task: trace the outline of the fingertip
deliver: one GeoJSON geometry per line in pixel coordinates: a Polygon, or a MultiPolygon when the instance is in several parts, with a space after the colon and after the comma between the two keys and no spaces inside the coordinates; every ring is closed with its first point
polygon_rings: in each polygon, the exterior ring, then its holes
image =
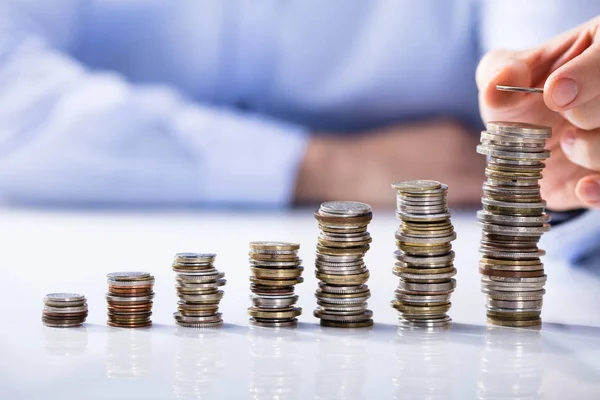
{"type": "Polygon", "coordinates": [[[544,84],[544,93],[543,95],[546,106],[552,110],[557,112],[569,110],[575,106],[579,90],[577,82],[571,78],[558,76],[555,75],[550,77],[544,84]]]}
{"type": "Polygon", "coordinates": [[[592,175],[582,178],[577,184],[575,190],[577,197],[582,201],[589,206],[594,207],[600,207],[600,175],[592,175]]]}

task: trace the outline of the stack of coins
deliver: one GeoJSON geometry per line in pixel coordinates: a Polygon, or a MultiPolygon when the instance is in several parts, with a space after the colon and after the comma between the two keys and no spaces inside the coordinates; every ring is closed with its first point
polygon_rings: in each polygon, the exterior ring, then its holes
{"type": "Polygon", "coordinates": [[[497,325],[518,327],[539,325],[546,278],[540,257],[546,253],[537,246],[543,233],[549,230],[549,215],[545,213],[545,203],[541,197],[538,181],[542,178],[543,161],[551,155],[545,148],[546,140],[551,137],[551,128],[523,123],[503,122],[488,122],[487,130],[481,133],[481,143],[477,148],[478,153],[487,155],[486,180],[483,186],[482,209],[477,215],[483,231],[480,249],[482,256],[480,263],[483,292],[488,295],[487,308],[488,323],[497,325]]]}
{"type": "Polygon", "coordinates": [[[65,328],[82,326],[85,321],[88,314],[88,308],[86,300],[83,295],[71,293],[52,293],[45,296],[43,301],[44,305],[42,320],[43,324],[50,327],[65,328]]]}
{"type": "Polygon", "coordinates": [[[250,278],[252,295],[250,297],[253,305],[248,309],[251,324],[255,326],[280,328],[297,326],[297,316],[301,315],[302,309],[294,306],[298,300],[298,296],[294,294],[294,285],[304,282],[300,274],[304,271],[297,253],[300,246],[296,243],[276,242],[250,242],[250,264],[251,274],[250,278]]]}
{"type": "Polygon", "coordinates": [[[314,312],[314,316],[320,319],[322,326],[347,328],[367,327],[373,324],[372,311],[367,309],[367,301],[370,296],[370,291],[366,283],[369,277],[369,272],[364,261],[364,256],[370,247],[371,237],[367,230],[368,225],[372,218],[371,207],[367,204],[348,201],[324,202],[315,213],[315,217],[319,224],[320,232],[318,240],[316,256],[316,277],[320,280],[316,295],[318,307],[314,312]]]}
{"type": "Polygon", "coordinates": [[[451,243],[457,237],[450,219],[451,214],[447,207],[447,186],[436,181],[420,180],[403,182],[394,182],[391,187],[397,191],[397,206],[396,215],[401,221],[401,225],[395,234],[397,250],[394,254],[396,261],[393,271],[400,279],[392,306],[400,312],[399,322],[401,326],[431,328],[447,326],[451,321],[447,313],[451,306],[450,297],[456,286],[456,281],[452,278],[456,273],[453,263],[454,257],[451,243]]]}
{"type": "Polygon", "coordinates": [[[109,288],[106,296],[108,311],[108,319],[107,324],[112,327],[131,328],[137,328],[150,326],[154,294],[153,290],[154,278],[151,274],[144,272],[116,272],[107,274],[109,288]]]}
{"type": "Polygon", "coordinates": [[[220,302],[224,293],[219,287],[226,285],[225,274],[217,270],[214,265],[216,254],[212,253],[177,253],[175,257],[172,268],[177,273],[176,280],[176,288],[179,299],[178,304],[178,310],[174,315],[177,324],[182,327],[203,328],[214,328],[223,326],[222,314],[218,311],[220,302]]]}

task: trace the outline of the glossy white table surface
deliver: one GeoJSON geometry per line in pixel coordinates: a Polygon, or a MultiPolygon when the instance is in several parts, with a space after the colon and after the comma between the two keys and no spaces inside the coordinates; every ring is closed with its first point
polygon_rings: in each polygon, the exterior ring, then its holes
{"type": "Polygon", "coordinates": [[[287,213],[137,213],[115,212],[75,213],[4,209],[0,211],[0,394],[1,399],[208,399],[212,398],[309,399],[386,399],[390,398],[481,399],[599,399],[600,393],[600,267],[588,269],[576,268],[546,257],[548,279],[541,332],[485,327],[484,297],[480,292],[477,249],[480,232],[472,213],[456,214],[453,219],[459,238],[455,243],[458,284],[450,313],[454,322],[449,332],[398,331],[396,312],[389,305],[398,278],[392,275],[395,221],[392,211],[376,211],[369,230],[375,240],[366,258],[371,272],[371,307],[376,323],[373,329],[342,330],[320,327],[311,313],[315,306],[314,250],[318,231],[310,209],[287,213]],[[284,240],[301,242],[300,256],[305,260],[305,282],[296,288],[304,311],[297,330],[250,329],[246,312],[249,302],[247,251],[251,240],[284,240]],[[216,267],[228,274],[221,308],[227,325],[217,330],[198,331],[176,327],[171,316],[176,307],[174,276],[170,266],[174,253],[184,251],[218,252],[216,267]],[[122,270],[143,270],[156,275],[153,328],[138,330],[113,329],[105,326],[105,273],[122,270]],[[77,291],[87,296],[90,312],[86,326],[78,329],[54,329],[41,326],[42,297],[48,292],[77,291]]]}

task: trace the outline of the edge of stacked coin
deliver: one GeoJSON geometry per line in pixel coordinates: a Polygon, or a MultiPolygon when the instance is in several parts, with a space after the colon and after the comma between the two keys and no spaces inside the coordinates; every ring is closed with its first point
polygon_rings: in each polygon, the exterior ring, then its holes
{"type": "Polygon", "coordinates": [[[176,288],[179,299],[178,304],[178,311],[173,315],[178,326],[193,328],[214,328],[223,326],[222,315],[219,311],[219,304],[224,295],[223,291],[218,288],[226,284],[225,274],[217,270],[214,265],[216,253],[176,253],[172,267],[176,274],[176,288]]]}
{"type": "Polygon", "coordinates": [[[478,153],[487,155],[486,175],[487,179],[483,185],[482,210],[477,213],[478,220],[482,228],[480,272],[483,292],[487,294],[487,322],[496,325],[515,327],[535,327],[541,325],[541,314],[546,277],[540,257],[546,253],[537,247],[543,233],[550,229],[550,216],[544,212],[546,204],[541,196],[539,183],[545,165],[543,161],[551,155],[545,148],[546,140],[552,136],[551,128],[532,124],[496,121],[487,123],[486,130],[481,133],[481,143],[477,148],[478,153]]]}
{"type": "Polygon", "coordinates": [[[302,273],[304,269],[301,265],[302,261],[297,254],[300,247],[298,243],[258,241],[250,243],[250,288],[253,294],[249,296],[253,304],[248,310],[251,326],[280,328],[297,326],[297,318],[302,312],[302,308],[294,306],[298,300],[298,296],[294,294],[294,286],[303,282],[302,273]]]}
{"type": "Polygon", "coordinates": [[[108,319],[107,324],[112,327],[129,328],[139,328],[151,326],[152,322],[151,320],[153,300],[154,296],[153,288],[155,280],[151,274],[146,272],[116,272],[107,274],[108,290],[106,296],[108,312],[108,319]]]}
{"type": "Polygon", "coordinates": [[[452,319],[446,314],[451,306],[450,297],[456,286],[455,276],[457,271],[453,264],[454,256],[451,243],[457,238],[451,220],[451,213],[447,206],[447,185],[432,180],[415,180],[393,183],[392,188],[397,191],[397,204],[396,217],[401,220],[401,224],[395,234],[397,249],[394,254],[397,261],[392,272],[400,278],[391,306],[400,312],[399,322],[402,327],[431,328],[448,326],[452,319]]]}
{"type": "Polygon", "coordinates": [[[315,266],[315,274],[319,281],[319,286],[315,294],[318,306],[313,315],[319,319],[322,326],[342,328],[355,328],[373,326],[373,312],[368,309],[367,301],[370,296],[370,290],[366,284],[370,275],[369,271],[364,261],[364,257],[370,247],[372,239],[367,229],[372,217],[372,210],[370,205],[364,203],[348,201],[336,201],[323,203],[314,215],[319,224],[320,233],[317,246],[315,266]]]}
{"type": "Polygon", "coordinates": [[[50,293],[45,296],[43,300],[44,304],[42,319],[43,324],[49,327],[62,328],[79,327],[83,325],[88,315],[88,307],[86,299],[84,295],[73,293],[50,293]]]}

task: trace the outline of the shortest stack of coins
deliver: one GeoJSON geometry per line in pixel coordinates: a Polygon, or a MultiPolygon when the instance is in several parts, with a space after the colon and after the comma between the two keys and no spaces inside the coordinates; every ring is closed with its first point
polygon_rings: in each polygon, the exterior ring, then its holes
{"type": "Polygon", "coordinates": [[[316,277],[321,281],[315,295],[317,299],[318,308],[314,312],[314,316],[319,318],[322,326],[342,328],[356,328],[373,326],[373,312],[367,309],[367,301],[370,296],[370,291],[366,283],[369,278],[369,272],[363,258],[370,247],[371,237],[367,229],[368,225],[372,218],[371,207],[367,204],[350,201],[335,201],[323,203],[315,213],[315,217],[319,224],[320,231],[316,255],[316,277]]]}
{"type": "Polygon", "coordinates": [[[392,188],[397,191],[397,206],[396,215],[402,222],[395,235],[398,250],[394,253],[397,260],[393,271],[400,279],[392,306],[400,312],[400,326],[412,327],[433,328],[446,326],[452,321],[447,314],[451,306],[450,297],[457,284],[453,278],[457,272],[453,264],[454,256],[451,243],[457,237],[450,219],[451,215],[447,207],[447,186],[436,181],[422,180],[392,183],[392,188]]]}
{"type": "Polygon", "coordinates": [[[296,243],[276,242],[250,242],[250,255],[251,283],[250,288],[253,293],[250,298],[253,305],[247,310],[250,317],[250,323],[255,326],[268,327],[297,327],[297,316],[301,315],[302,309],[294,306],[298,300],[298,296],[294,294],[294,285],[303,282],[301,261],[297,254],[300,246],[296,243]]]}
{"type": "Polygon", "coordinates": [[[154,294],[153,290],[154,278],[151,274],[144,272],[116,272],[107,274],[109,289],[106,296],[108,311],[108,319],[107,324],[112,327],[129,328],[138,328],[150,326],[152,324],[151,319],[154,294]]]}
{"type": "Polygon", "coordinates": [[[85,321],[88,314],[88,308],[86,299],[83,295],[71,293],[52,293],[45,296],[44,300],[44,306],[42,320],[43,324],[50,327],[64,328],[75,327],[80,327],[85,321]]]}
{"type": "Polygon", "coordinates": [[[174,258],[173,269],[177,274],[176,279],[176,288],[179,299],[178,304],[178,310],[174,315],[177,325],[184,327],[197,328],[214,328],[223,326],[222,314],[218,311],[220,302],[223,297],[224,293],[219,287],[224,286],[226,282],[224,273],[217,270],[213,265],[217,254],[211,253],[177,253],[174,258]]]}

